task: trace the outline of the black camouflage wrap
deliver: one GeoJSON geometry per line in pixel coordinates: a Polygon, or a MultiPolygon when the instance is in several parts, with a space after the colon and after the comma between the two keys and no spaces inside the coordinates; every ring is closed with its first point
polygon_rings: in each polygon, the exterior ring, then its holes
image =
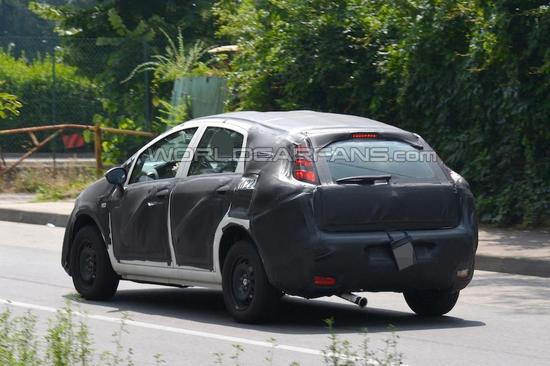
{"type": "MultiPolygon", "coordinates": [[[[438,159],[442,173],[441,184],[429,186],[414,184],[388,184],[383,187],[345,186],[332,183],[321,162],[316,167],[321,184],[314,185],[298,181],[292,177],[292,159],[272,160],[272,153],[262,149],[269,147],[272,151],[287,150],[291,159],[296,146],[307,143],[315,152],[336,141],[349,139],[352,133],[378,133],[379,139],[402,141],[422,151],[432,151],[431,147],[418,135],[375,121],[359,117],[303,111],[290,112],[240,112],[214,116],[240,122],[247,126],[248,136],[247,147],[259,156],[245,164],[244,177],[257,177],[255,190],[236,190],[241,174],[218,174],[174,179],[169,185],[171,192],[170,228],[177,264],[213,270],[214,234],[224,216],[249,222],[249,227],[239,226],[240,230],[246,231],[259,253],[271,283],[286,293],[310,298],[350,291],[402,291],[414,289],[462,289],[469,283],[473,274],[474,259],[477,246],[477,226],[473,197],[467,182],[438,159]],[[390,247],[391,241],[408,235],[414,247],[415,264],[402,270],[398,269],[390,247]],[[336,278],[336,286],[315,287],[313,276],[330,276],[336,278]],[[463,269],[470,269],[468,278],[457,278],[456,272],[463,269]]],[[[116,201],[117,189],[100,180],[85,191],[78,200],[67,229],[63,250],[63,264],[68,273],[71,241],[84,216],[94,221],[101,231],[107,244],[111,245],[109,226],[109,211],[116,216],[116,201]],[[102,202],[107,202],[107,208],[101,208],[102,202]]],[[[124,248],[115,240],[114,249],[118,258],[171,261],[168,248],[167,228],[136,227],[139,223],[124,223],[120,229],[122,243],[133,235],[148,235],[139,230],[149,231],[158,239],[142,252],[124,253],[124,248]]],[[[231,223],[222,230],[233,229],[240,224],[231,223]]]]}

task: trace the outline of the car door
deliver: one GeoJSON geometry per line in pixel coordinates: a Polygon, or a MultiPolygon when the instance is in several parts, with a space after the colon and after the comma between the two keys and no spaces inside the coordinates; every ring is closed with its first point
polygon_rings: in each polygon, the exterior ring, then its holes
{"type": "Polygon", "coordinates": [[[205,129],[189,166],[187,176],[176,181],[171,200],[171,221],[172,239],[177,265],[212,270],[213,266],[212,252],[215,232],[219,223],[229,208],[233,189],[241,178],[244,163],[241,155],[245,140],[245,132],[226,126],[210,126],[205,129]]]}
{"type": "Polygon", "coordinates": [[[191,128],[178,131],[168,135],[154,142],[143,150],[137,157],[124,190],[113,196],[110,206],[111,226],[114,253],[117,260],[135,260],[171,263],[171,254],[168,235],[168,207],[169,197],[175,183],[175,178],[182,167],[182,161],[187,152],[187,148],[198,128],[191,128]]]}

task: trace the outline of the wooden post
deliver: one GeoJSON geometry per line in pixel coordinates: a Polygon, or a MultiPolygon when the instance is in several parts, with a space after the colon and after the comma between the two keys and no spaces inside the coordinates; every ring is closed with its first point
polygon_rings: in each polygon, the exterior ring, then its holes
{"type": "Polygon", "coordinates": [[[101,127],[99,123],[97,123],[94,127],[94,144],[96,164],[96,174],[99,178],[103,173],[102,158],[102,132],[101,127]]]}
{"type": "Polygon", "coordinates": [[[36,146],[40,143],[39,142],[35,134],[31,131],[30,133],[29,131],[29,135],[34,145],[36,146]]]}
{"type": "Polygon", "coordinates": [[[0,171],[1,171],[7,167],[7,165],[5,161],[1,145],[0,147],[0,171]]]}

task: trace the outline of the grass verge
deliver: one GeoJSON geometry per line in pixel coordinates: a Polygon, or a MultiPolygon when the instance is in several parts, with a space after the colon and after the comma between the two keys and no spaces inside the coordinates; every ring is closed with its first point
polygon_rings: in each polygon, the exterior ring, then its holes
{"type": "Polygon", "coordinates": [[[0,179],[0,193],[27,193],[36,194],[36,200],[41,201],[55,201],[74,198],[89,185],[97,179],[93,169],[86,168],[68,167],[69,168],[59,169],[55,175],[53,170],[48,168],[32,169],[22,169],[10,174],[0,179]]]}

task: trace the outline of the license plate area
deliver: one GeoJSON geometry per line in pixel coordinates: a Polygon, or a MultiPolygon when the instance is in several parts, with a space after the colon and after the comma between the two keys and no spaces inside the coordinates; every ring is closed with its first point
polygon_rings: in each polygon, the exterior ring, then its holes
{"type": "Polygon", "coordinates": [[[390,235],[391,240],[390,244],[397,267],[399,271],[403,270],[410,267],[416,263],[416,258],[414,248],[410,236],[406,234],[402,234],[400,238],[394,239],[396,235],[390,235]]]}

